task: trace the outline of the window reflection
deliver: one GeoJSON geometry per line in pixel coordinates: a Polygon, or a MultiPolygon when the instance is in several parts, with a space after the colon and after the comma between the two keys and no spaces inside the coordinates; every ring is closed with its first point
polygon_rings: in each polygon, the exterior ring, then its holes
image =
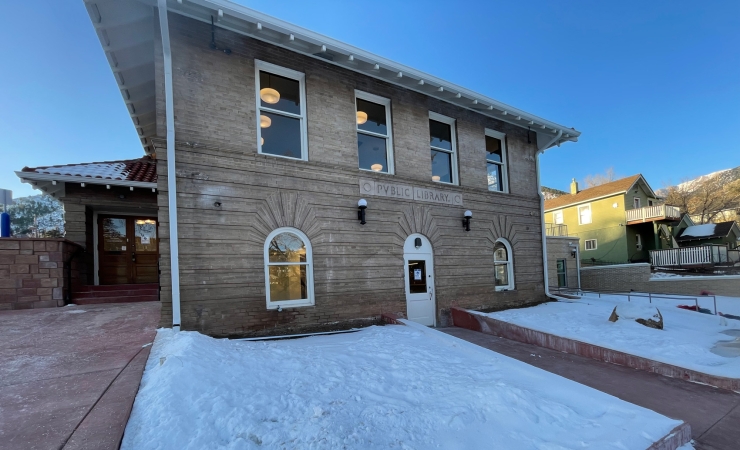
{"type": "Polygon", "coordinates": [[[450,125],[434,120],[430,120],[430,142],[432,147],[449,150],[452,150],[452,144],[451,129],[450,125]]]}
{"type": "Polygon", "coordinates": [[[357,98],[357,113],[361,112],[366,114],[366,118],[362,115],[358,113],[357,122],[358,129],[387,136],[386,110],[385,106],[357,98]]]}
{"type": "Polygon", "coordinates": [[[452,183],[452,168],[451,153],[435,150],[431,150],[432,168],[432,172],[433,180],[443,182],[452,183]]]}
{"type": "Polygon", "coordinates": [[[301,158],[301,128],[300,119],[285,116],[262,111],[260,116],[264,116],[268,120],[260,119],[263,125],[269,123],[269,126],[261,127],[262,147],[262,153],[295,158],[301,158]]]}
{"type": "Polygon", "coordinates": [[[503,146],[501,140],[490,136],[485,136],[488,180],[488,191],[503,191],[502,172],[504,170],[503,161],[503,146]]]}
{"type": "Polygon", "coordinates": [[[103,218],[103,233],[104,251],[113,251],[115,252],[122,251],[126,248],[127,240],[126,219],[114,218],[103,218]]]}
{"type": "Polygon", "coordinates": [[[388,172],[387,152],[386,145],[386,139],[361,133],[358,133],[358,142],[359,166],[361,169],[372,170],[378,172],[388,172]]]}
{"type": "Polygon", "coordinates": [[[269,262],[306,262],[306,246],[302,239],[291,233],[280,233],[272,239],[268,247],[269,262]]]}
{"type": "Polygon", "coordinates": [[[260,90],[261,94],[263,89],[272,89],[278,93],[279,100],[275,103],[265,101],[265,99],[272,100],[264,95],[261,95],[260,102],[262,107],[273,109],[298,115],[301,115],[300,100],[300,86],[298,81],[266,72],[260,70],[260,90]]]}

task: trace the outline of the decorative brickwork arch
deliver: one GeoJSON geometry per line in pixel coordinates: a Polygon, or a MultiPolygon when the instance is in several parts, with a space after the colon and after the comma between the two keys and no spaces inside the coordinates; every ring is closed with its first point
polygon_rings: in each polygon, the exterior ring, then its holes
{"type": "Polygon", "coordinates": [[[262,246],[267,236],[276,229],[286,227],[291,227],[302,231],[312,241],[322,233],[313,208],[304,197],[294,192],[279,190],[275,193],[270,195],[265,199],[261,201],[261,205],[256,208],[256,215],[248,233],[248,240],[262,246]]]}

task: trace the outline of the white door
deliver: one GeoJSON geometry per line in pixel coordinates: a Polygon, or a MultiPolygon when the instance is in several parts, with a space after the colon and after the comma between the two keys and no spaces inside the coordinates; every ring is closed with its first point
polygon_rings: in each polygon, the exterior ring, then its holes
{"type": "Polygon", "coordinates": [[[433,255],[431,245],[423,235],[413,234],[406,241],[404,246],[405,284],[407,307],[407,315],[408,319],[427,326],[434,326],[436,321],[435,306],[433,255]]]}

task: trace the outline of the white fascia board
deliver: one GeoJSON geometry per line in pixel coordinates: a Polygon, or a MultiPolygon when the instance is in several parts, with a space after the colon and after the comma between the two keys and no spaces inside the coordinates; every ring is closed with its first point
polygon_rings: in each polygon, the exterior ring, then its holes
{"type": "Polygon", "coordinates": [[[68,183],[80,183],[102,185],[110,185],[142,188],[149,189],[157,189],[157,183],[120,180],[96,178],[47,174],[42,174],[31,172],[16,171],[15,173],[22,181],[26,180],[39,181],[54,181],[68,183]]]}
{"type": "Polygon", "coordinates": [[[460,94],[461,98],[457,101],[411,87],[351,65],[329,60],[287,45],[260,37],[259,32],[252,32],[249,28],[241,29],[229,26],[223,21],[217,23],[218,27],[270,43],[304,55],[376,78],[473,111],[491,117],[525,128],[532,127],[533,132],[543,135],[542,125],[548,131],[554,132],[562,131],[563,136],[558,143],[565,141],[575,142],[582,132],[566,127],[439,78],[312,31],[243,6],[224,0],[183,0],[182,5],[174,0],[169,0],[168,11],[210,24],[210,14],[217,16],[219,10],[223,11],[224,18],[228,16],[253,24],[260,24],[263,30],[269,29],[288,36],[293,35],[294,39],[319,47],[324,46],[329,50],[371,64],[416,80],[423,80],[425,84],[443,88],[448,93],[460,94]],[[197,16],[196,11],[186,11],[188,3],[210,9],[209,18],[197,16]],[[492,106],[493,110],[472,108],[473,103],[476,99],[480,106],[492,106]]]}
{"type": "Polygon", "coordinates": [[[625,193],[630,191],[640,180],[642,180],[644,184],[652,195],[652,197],[658,199],[657,195],[652,188],[647,182],[641,174],[640,176],[625,192],[625,193]]]}
{"type": "Polygon", "coordinates": [[[591,202],[611,197],[622,194],[627,194],[625,193],[629,191],[620,191],[601,196],[571,203],[561,206],[555,208],[545,209],[543,212],[555,211],[591,202]]]}

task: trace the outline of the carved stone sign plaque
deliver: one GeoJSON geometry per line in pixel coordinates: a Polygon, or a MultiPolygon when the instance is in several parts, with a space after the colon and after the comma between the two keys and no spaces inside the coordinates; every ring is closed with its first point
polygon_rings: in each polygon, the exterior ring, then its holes
{"type": "Polygon", "coordinates": [[[390,182],[386,182],[364,179],[360,179],[360,194],[395,198],[407,200],[413,200],[459,206],[463,205],[462,193],[448,192],[435,189],[431,189],[412,186],[390,182]]]}

